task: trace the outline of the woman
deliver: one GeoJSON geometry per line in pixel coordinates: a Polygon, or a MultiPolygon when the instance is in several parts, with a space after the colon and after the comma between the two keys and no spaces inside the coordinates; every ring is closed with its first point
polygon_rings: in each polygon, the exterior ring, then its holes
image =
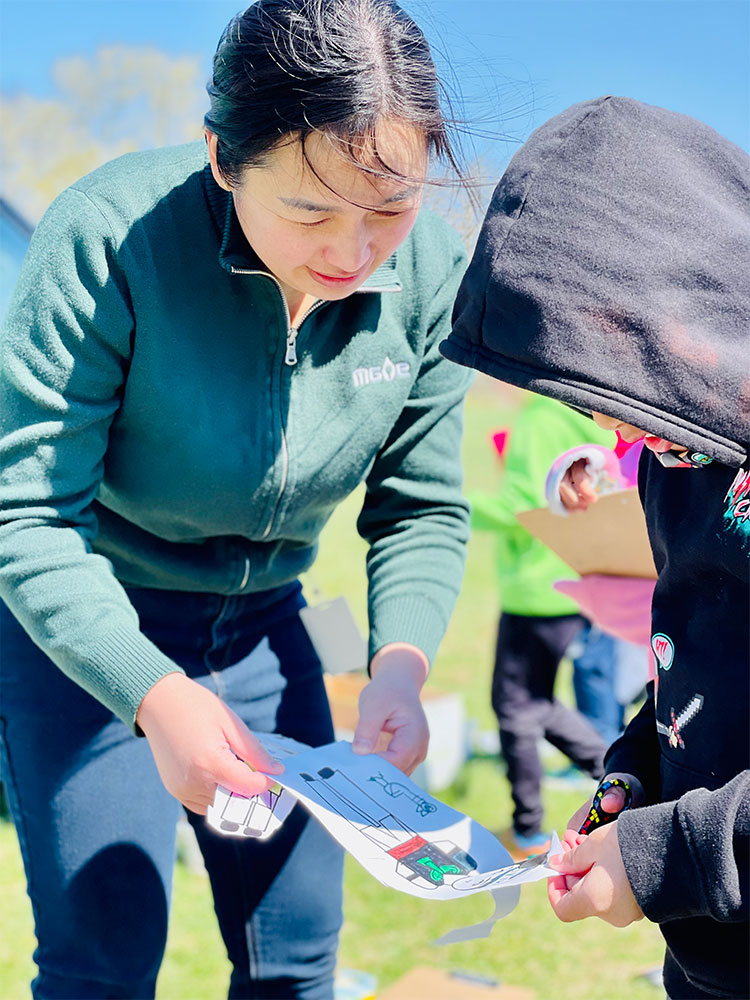
{"type": "Polygon", "coordinates": [[[3,339],[0,462],[3,626],[2,675],[3,768],[24,858],[39,939],[36,997],[152,997],[164,947],[178,805],[186,806],[210,873],[217,915],[233,967],[230,996],[330,997],[340,911],[341,859],[338,847],[297,809],[269,843],[238,842],[212,836],[202,819],[218,782],[246,795],[267,789],[268,774],[280,771],[250,731],[278,731],[315,745],[333,738],[319,663],[298,617],[302,599],[297,577],[312,564],[320,531],[335,506],[364,480],[368,489],[357,527],[369,543],[370,682],[362,695],[354,749],[371,752],[381,731],[392,734],[386,757],[408,773],[425,755],[428,733],[418,694],[452,608],[462,571],[467,527],[457,456],[465,375],[438,355],[465,260],[459,240],[441,221],[418,209],[431,155],[452,161],[428,45],[412,21],[390,0],[261,0],[227,26],[215,59],[205,143],[130,155],[103,166],[61,195],[39,225],[18,285],[3,339]]]}

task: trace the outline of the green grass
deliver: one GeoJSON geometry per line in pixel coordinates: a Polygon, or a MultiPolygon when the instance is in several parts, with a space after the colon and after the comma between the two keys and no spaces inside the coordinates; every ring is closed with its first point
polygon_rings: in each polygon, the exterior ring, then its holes
{"type": "MultiPolygon", "coordinates": [[[[385,889],[348,858],[345,883],[345,918],[340,955],[341,965],[372,972],[383,988],[415,965],[431,965],[492,976],[510,984],[531,988],[539,1000],[658,1000],[661,993],[636,976],[661,961],[663,944],[656,928],[644,921],[620,931],[593,918],[574,925],[560,925],[547,904],[544,882],[525,886],[517,910],[496,925],[488,939],[437,949],[431,942],[454,926],[481,921],[491,913],[491,903],[486,893],[450,903],[424,901],[385,889]]],[[[491,538],[479,535],[471,539],[465,581],[449,630],[436,661],[430,683],[436,689],[462,692],[469,716],[482,728],[493,727],[489,689],[498,605],[491,538]]],[[[177,865],[168,948],[158,986],[158,1000],[215,1000],[226,995],[228,965],[216,924],[207,879],[177,865]]],[[[11,825],[0,823],[0,896],[3,916],[0,937],[0,996],[7,1000],[29,996],[28,984],[33,976],[33,927],[17,845],[11,825]]],[[[325,531],[316,568],[304,583],[309,596],[317,587],[326,597],[346,594],[363,629],[366,622],[364,544],[353,534],[358,502],[356,496],[338,510],[325,531]]],[[[492,490],[497,484],[498,470],[488,442],[489,432],[511,422],[516,398],[480,381],[468,400],[464,457],[467,490],[492,490]]],[[[510,825],[511,807],[507,784],[496,762],[475,759],[465,766],[458,782],[439,797],[495,831],[510,825]]],[[[581,802],[584,795],[548,788],[545,799],[547,825],[562,830],[569,815],[581,802]]]]}

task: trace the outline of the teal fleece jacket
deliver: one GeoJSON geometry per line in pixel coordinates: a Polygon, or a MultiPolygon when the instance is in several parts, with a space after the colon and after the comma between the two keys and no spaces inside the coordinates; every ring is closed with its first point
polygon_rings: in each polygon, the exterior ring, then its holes
{"type": "Polygon", "coordinates": [[[53,203],[36,230],[3,328],[0,359],[0,595],[35,641],[61,669],[134,728],[136,710],[145,694],[160,677],[179,668],[141,634],[126,586],[236,594],[268,589],[292,580],[314,562],[319,534],[334,508],[364,480],[367,489],[357,529],[368,542],[370,654],[391,640],[413,643],[432,659],[447,624],[463,573],[469,509],[461,497],[460,445],[462,402],[471,375],[440,356],[436,345],[448,334],[452,305],[466,262],[460,239],[441,219],[424,211],[399,251],[347,300],[318,303],[293,332],[279,285],[253,253],[239,227],[230,195],[213,182],[202,143],[123,156],[77,182],[53,203]]]}

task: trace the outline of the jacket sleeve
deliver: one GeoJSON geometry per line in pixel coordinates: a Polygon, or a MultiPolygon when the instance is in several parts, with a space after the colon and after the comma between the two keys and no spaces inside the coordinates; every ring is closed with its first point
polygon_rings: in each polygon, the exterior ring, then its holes
{"type": "Polygon", "coordinates": [[[462,496],[461,446],[463,399],[474,375],[467,370],[442,358],[437,346],[448,334],[455,293],[465,268],[465,253],[456,236],[449,273],[434,290],[429,309],[423,358],[409,398],[367,477],[365,498],[357,524],[359,533],[370,543],[367,559],[370,657],[385,644],[395,641],[409,642],[422,650],[432,662],[448,623],[462,579],[469,528],[469,506],[462,496]]]}
{"type": "Polygon", "coordinates": [[[118,278],[116,251],[108,225],[98,208],[82,193],[71,188],[53,203],[35,233],[10,306],[0,347],[0,596],[33,639],[63,671],[134,728],[136,709],[147,690],[163,675],[179,669],[141,634],[135,612],[108,561],[91,550],[97,527],[91,508],[102,478],[110,427],[119,405],[130,354],[133,323],[126,283],[118,278]]]}
{"type": "Polygon", "coordinates": [[[604,763],[605,773],[622,772],[631,774],[639,779],[644,788],[647,804],[659,802],[661,782],[659,768],[660,754],[655,715],[654,684],[652,680],[647,687],[647,697],[641,709],[631,721],[624,732],[611,746],[606,754],[604,763]]]}
{"type": "Polygon", "coordinates": [[[618,838],[627,875],[637,901],[647,918],[658,923],[680,918],[702,916],[725,922],[747,921],[750,914],[750,770],[745,770],[715,792],[702,788],[691,790],[677,800],[626,812],[618,820],[618,838]]]}

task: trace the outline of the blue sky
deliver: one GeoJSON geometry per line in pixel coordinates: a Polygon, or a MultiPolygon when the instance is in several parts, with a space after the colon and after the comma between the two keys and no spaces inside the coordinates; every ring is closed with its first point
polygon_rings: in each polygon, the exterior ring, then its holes
{"type": "MultiPolygon", "coordinates": [[[[447,54],[465,99],[464,116],[484,131],[523,140],[534,127],[569,104],[606,93],[623,94],[699,117],[747,150],[750,145],[750,0],[441,0],[404,0],[403,6],[418,19],[436,49],[439,64],[444,68],[447,54]]],[[[114,43],[156,46],[171,54],[198,56],[208,77],[211,55],[223,26],[243,4],[231,0],[2,0],[0,7],[0,92],[7,94],[26,92],[40,97],[54,93],[50,67],[57,57],[93,53],[98,46],[114,43]]],[[[513,152],[514,143],[476,141],[480,150],[501,166],[513,152]]]]}

